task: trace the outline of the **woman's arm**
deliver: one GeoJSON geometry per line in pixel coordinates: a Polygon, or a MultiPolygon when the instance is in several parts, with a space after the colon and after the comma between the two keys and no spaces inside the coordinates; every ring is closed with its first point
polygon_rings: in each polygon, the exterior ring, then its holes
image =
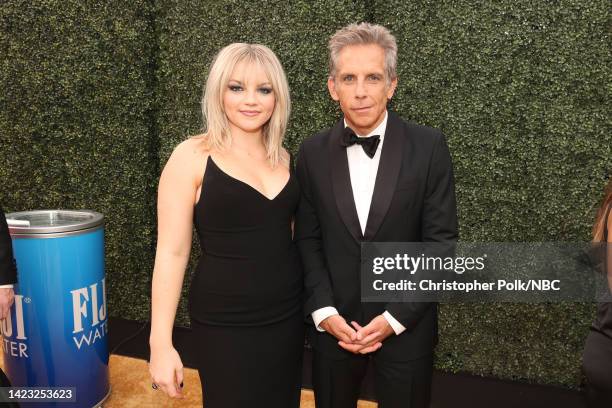
{"type": "Polygon", "coordinates": [[[201,167],[201,156],[194,148],[194,140],[187,140],[178,146],[169,159],[161,175],[158,192],[158,237],[152,285],[152,311],[150,341],[151,351],[150,371],[155,383],[172,397],[181,396],[182,372],[182,364],[172,344],[172,331],[186,268],[192,243],[192,225],[195,196],[199,183],[197,173],[201,167]]]}

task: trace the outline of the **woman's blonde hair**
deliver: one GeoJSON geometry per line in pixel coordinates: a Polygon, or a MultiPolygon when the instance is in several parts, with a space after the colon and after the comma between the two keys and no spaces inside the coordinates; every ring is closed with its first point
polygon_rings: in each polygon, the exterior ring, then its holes
{"type": "MultiPolygon", "coordinates": [[[[604,191],[604,197],[599,208],[597,213],[595,222],[592,230],[593,236],[593,240],[597,242],[603,241],[604,235],[604,230],[606,229],[608,220],[606,218],[606,214],[608,214],[608,210],[612,207],[612,175],[609,179],[604,191]]],[[[607,234],[611,234],[610,230],[607,234]]]]}
{"type": "Polygon", "coordinates": [[[202,103],[202,111],[205,129],[203,136],[207,149],[223,150],[230,146],[232,142],[230,129],[223,105],[223,96],[235,67],[242,62],[259,65],[266,74],[272,86],[275,98],[275,106],[271,117],[263,128],[263,140],[268,161],[274,167],[284,159],[282,153],[282,144],[290,113],[290,101],[289,88],[283,68],[277,57],[268,47],[258,44],[234,43],[222,48],[213,60],[203,94],[202,103]]]}

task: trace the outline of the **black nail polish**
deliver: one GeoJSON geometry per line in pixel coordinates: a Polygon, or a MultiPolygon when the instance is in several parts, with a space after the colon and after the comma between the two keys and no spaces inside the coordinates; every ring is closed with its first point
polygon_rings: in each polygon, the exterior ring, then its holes
{"type": "Polygon", "coordinates": [[[181,382],[180,385],[181,388],[183,388],[183,382],[181,382]]]}

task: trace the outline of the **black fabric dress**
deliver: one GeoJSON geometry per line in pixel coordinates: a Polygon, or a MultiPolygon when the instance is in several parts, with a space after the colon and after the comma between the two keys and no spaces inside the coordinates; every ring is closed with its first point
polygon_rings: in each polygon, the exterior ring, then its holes
{"type": "Polygon", "coordinates": [[[267,407],[290,408],[299,407],[304,330],[302,311],[303,278],[300,259],[292,238],[291,224],[300,196],[299,186],[293,173],[280,193],[272,201],[247,184],[226,174],[215,163],[213,158],[208,157],[200,198],[195,207],[194,220],[200,241],[201,257],[190,288],[189,307],[205,408],[267,407]]]}
{"type": "MultiPolygon", "coordinates": [[[[597,304],[597,312],[595,320],[591,327],[585,343],[585,347],[583,353],[583,370],[588,382],[586,391],[587,405],[590,408],[608,408],[612,407],[612,294],[608,293],[606,297],[597,304]]],[[[608,208],[604,221],[606,226],[604,232],[603,242],[607,242],[607,238],[609,233],[607,229],[607,223],[611,208],[608,208]]],[[[602,263],[607,267],[607,261],[605,258],[602,263]]],[[[603,272],[606,272],[605,266],[603,272]]]]}

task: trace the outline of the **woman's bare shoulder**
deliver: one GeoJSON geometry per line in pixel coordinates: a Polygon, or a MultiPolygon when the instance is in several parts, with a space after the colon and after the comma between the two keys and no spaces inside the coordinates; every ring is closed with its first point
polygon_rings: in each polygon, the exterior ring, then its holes
{"type": "Polygon", "coordinates": [[[185,180],[187,175],[192,176],[187,178],[197,181],[203,177],[204,166],[211,152],[205,146],[202,139],[193,137],[183,141],[176,146],[167,161],[162,173],[174,178],[180,177],[185,180]]]}
{"type": "Polygon", "coordinates": [[[205,157],[209,155],[210,151],[206,145],[205,140],[200,136],[195,136],[187,139],[178,144],[174,149],[173,153],[182,157],[197,156],[201,157],[205,157]]]}
{"type": "Polygon", "coordinates": [[[182,167],[189,166],[196,166],[206,160],[210,154],[210,150],[205,145],[204,140],[193,137],[181,142],[175,147],[167,163],[174,162],[182,167]]]}

